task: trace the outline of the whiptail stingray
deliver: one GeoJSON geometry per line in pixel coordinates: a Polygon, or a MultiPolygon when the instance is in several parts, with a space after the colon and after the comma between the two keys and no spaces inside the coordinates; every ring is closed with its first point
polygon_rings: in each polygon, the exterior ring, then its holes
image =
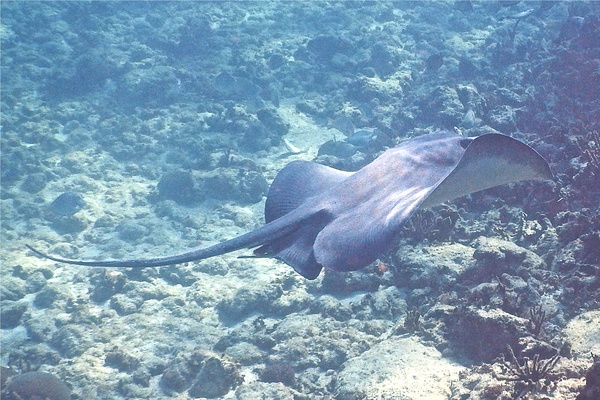
{"type": "Polygon", "coordinates": [[[371,163],[356,172],[345,172],[311,162],[295,161],[288,164],[276,175],[268,194],[265,207],[265,225],[245,234],[212,246],[177,255],[157,258],[110,261],[89,261],[65,259],[48,255],[28,246],[37,255],[59,262],[84,266],[140,268],[162,266],[200,260],[245,248],[256,248],[253,255],[275,257],[291,266],[305,278],[315,279],[323,268],[339,271],[357,270],[367,265],[383,254],[392,244],[402,226],[416,210],[431,207],[462,196],[499,185],[525,180],[540,180],[553,179],[550,169],[543,157],[526,144],[504,135],[488,134],[473,138],[466,138],[453,133],[436,133],[407,140],[385,152],[371,163]]]}

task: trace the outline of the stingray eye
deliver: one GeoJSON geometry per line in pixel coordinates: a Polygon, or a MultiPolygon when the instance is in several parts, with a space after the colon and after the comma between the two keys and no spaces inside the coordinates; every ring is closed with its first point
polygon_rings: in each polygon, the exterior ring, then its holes
{"type": "Polygon", "coordinates": [[[459,142],[460,146],[465,149],[468,147],[473,140],[473,138],[464,138],[466,139],[461,139],[459,142]]]}

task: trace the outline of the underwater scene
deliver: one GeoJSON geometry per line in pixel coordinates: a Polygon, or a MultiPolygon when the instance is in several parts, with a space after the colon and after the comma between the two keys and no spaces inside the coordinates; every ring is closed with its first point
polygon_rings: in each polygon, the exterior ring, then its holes
{"type": "Polygon", "coordinates": [[[600,400],[600,1],[446,1],[61,1],[1,1],[1,15],[1,351],[2,399],[341,399],[559,399],[600,400]]]}

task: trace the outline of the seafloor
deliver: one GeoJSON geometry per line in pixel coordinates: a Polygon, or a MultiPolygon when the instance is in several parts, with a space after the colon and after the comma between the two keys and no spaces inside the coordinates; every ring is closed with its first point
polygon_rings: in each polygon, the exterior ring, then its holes
{"type": "MultiPolygon", "coordinates": [[[[1,2],[1,186],[2,221],[1,319],[3,372],[28,377],[11,385],[39,379],[29,371],[46,371],[68,385],[72,399],[184,399],[200,397],[234,399],[599,399],[600,391],[600,3],[559,1],[325,2],[1,2]],[[358,169],[404,138],[455,127],[468,136],[496,131],[525,141],[547,158],[556,177],[555,182],[528,182],[493,188],[414,215],[393,250],[374,265],[354,273],[326,273],[312,282],[276,260],[237,258],[238,253],[183,265],[139,270],[74,267],[38,258],[25,248],[26,243],[67,258],[110,259],[156,257],[216,243],[262,225],[265,190],[277,171],[291,160],[306,159],[349,170],[358,169]]],[[[63,398],[48,387],[48,398],[63,398]]]]}

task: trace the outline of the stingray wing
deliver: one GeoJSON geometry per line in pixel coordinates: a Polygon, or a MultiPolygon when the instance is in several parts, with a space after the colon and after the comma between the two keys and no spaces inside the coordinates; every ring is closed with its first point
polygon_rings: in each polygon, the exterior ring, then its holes
{"type": "Polygon", "coordinates": [[[428,196],[420,208],[428,208],[459,197],[500,185],[525,180],[549,180],[553,179],[548,163],[542,156],[529,146],[511,137],[499,134],[487,134],[475,138],[469,145],[457,166],[436,187],[428,196]]]}
{"type": "Polygon", "coordinates": [[[265,206],[265,219],[268,225],[281,219],[289,219],[296,220],[295,215],[304,215],[302,222],[298,224],[296,229],[283,236],[278,237],[265,243],[253,252],[258,256],[272,256],[293,267],[295,271],[308,279],[314,279],[319,275],[322,268],[321,264],[316,261],[313,250],[314,241],[319,232],[333,220],[333,216],[329,210],[319,207],[317,198],[332,187],[341,183],[354,173],[339,170],[311,162],[305,161],[293,161],[285,166],[276,176],[269,190],[265,206]]]}
{"type": "Polygon", "coordinates": [[[524,180],[548,179],[552,177],[547,162],[536,152],[528,146],[507,136],[494,134],[486,135],[473,139],[466,138],[450,133],[441,133],[410,140],[395,149],[390,150],[344,183],[354,193],[362,187],[383,181],[385,185],[377,185],[380,189],[369,198],[342,213],[319,233],[315,241],[314,251],[316,260],[326,268],[337,270],[354,270],[364,267],[381,255],[391,246],[401,227],[417,209],[433,206],[458,197],[502,184],[524,180]],[[359,180],[357,185],[350,184],[353,179],[359,180]]]}
{"type": "MultiPolygon", "coordinates": [[[[314,251],[316,260],[326,268],[341,271],[354,270],[364,267],[381,255],[389,248],[397,235],[401,226],[423,202],[439,183],[452,172],[459,162],[470,140],[453,133],[444,132],[410,139],[393,148],[388,150],[370,164],[357,172],[336,188],[335,196],[329,196],[337,205],[336,218],[319,233],[315,241],[314,251]]],[[[329,208],[336,209],[330,204],[329,208]]]]}
{"type": "Polygon", "coordinates": [[[279,171],[273,181],[270,187],[265,204],[265,222],[268,223],[293,211],[302,205],[311,197],[319,195],[343,181],[354,173],[339,170],[323,165],[312,162],[299,160],[297,161],[292,161],[279,171]]]}

